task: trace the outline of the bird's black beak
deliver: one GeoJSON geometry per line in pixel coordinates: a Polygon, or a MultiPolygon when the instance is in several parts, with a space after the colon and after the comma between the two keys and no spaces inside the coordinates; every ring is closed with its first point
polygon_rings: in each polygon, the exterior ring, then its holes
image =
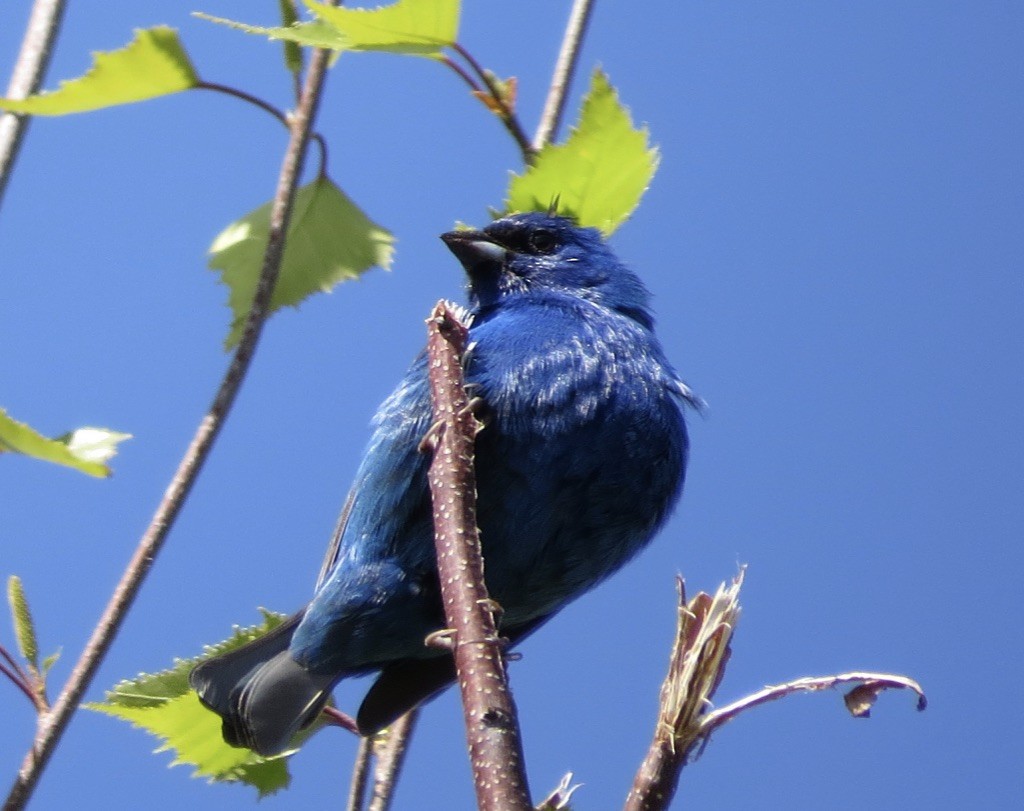
{"type": "Polygon", "coordinates": [[[460,262],[470,277],[478,276],[491,272],[500,272],[508,253],[508,249],[497,243],[484,232],[477,230],[458,230],[444,233],[440,237],[460,262]]]}

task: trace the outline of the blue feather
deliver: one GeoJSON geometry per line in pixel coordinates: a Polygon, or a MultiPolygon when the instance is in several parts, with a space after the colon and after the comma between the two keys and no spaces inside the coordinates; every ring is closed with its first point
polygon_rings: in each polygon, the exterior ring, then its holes
{"type": "MultiPolygon", "coordinates": [[[[471,348],[465,362],[466,381],[483,400],[485,429],[478,435],[475,456],[479,519],[489,593],[503,607],[502,631],[516,642],[535,630],[561,608],[617,570],[649,542],[675,504],[683,484],[688,446],[683,409],[698,403],[670,366],[654,333],[648,293],[637,276],[622,264],[594,229],[579,228],[566,218],[524,213],[499,219],[480,231],[456,231],[442,236],[469,274],[471,348]]],[[[359,714],[360,729],[370,733],[449,684],[453,674],[449,655],[424,647],[424,636],[445,626],[437,579],[426,472],[429,460],[417,449],[432,420],[424,356],[420,357],[376,414],[373,432],[312,603],[293,622],[286,649],[281,640],[210,661],[193,670],[192,681],[205,703],[224,717],[226,739],[268,755],[283,750],[294,733],[317,714],[335,683],[346,676],[372,671],[382,672],[359,714]]]]}

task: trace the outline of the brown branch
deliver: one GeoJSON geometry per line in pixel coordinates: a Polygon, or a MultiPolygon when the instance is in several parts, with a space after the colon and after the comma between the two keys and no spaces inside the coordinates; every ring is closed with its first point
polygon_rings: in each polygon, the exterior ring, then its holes
{"type": "Polygon", "coordinates": [[[556,137],[563,116],[568,93],[576,67],[587,25],[591,16],[595,0],[575,0],[571,10],[564,37],[539,125],[533,141],[533,150],[538,151],[556,137]]]}
{"type": "Polygon", "coordinates": [[[346,811],[363,811],[364,801],[373,755],[373,746],[372,737],[360,737],[359,744],[350,781],[349,793],[346,806],[346,811]]]}
{"type": "Polygon", "coordinates": [[[428,319],[428,367],[435,425],[424,442],[434,452],[429,474],[440,587],[449,631],[447,637],[454,652],[479,811],[528,811],[531,807],[516,710],[507,680],[502,639],[497,636],[495,614],[499,609],[487,595],[477,527],[473,448],[475,435],[480,428],[465,389],[461,363],[466,349],[467,331],[442,300],[428,319]]]}
{"type": "Polygon", "coordinates": [[[332,706],[323,707],[322,714],[322,719],[329,725],[338,727],[359,736],[359,731],[358,726],[354,718],[332,706]]]}
{"type": "MultiPolygon", "coordinates": [[[[457,42],[450,47],[464,59],[486,88],[489,95],[493,101],[499,118],[518,145],[524,161],[527,165],[531,164],[535,156],[535,151],[517,116],[507,103],[504,95],[491,74],[473,57],[471,53],[457,42]]],[[[456,70],[466,80],[465,71],[456,70]]],[[[455,64],[448,60],[449,67],[455,68],[455,64]]]]}
{"type": "Polygon", "coordinates": [[[418,716],[419,708],[414,708],[385,729],[372,736],[361,738],[354,765],[347,803],[345,811],[363,811],[364,807],[369,811],[388,811],[397,785],[397,780],[418,716]],[[368,807],[366,803],[366,792],[372,766],[373,782],[368,807]]]}
{"type": "Polygon", "coordinates": [[[413,733],[418,716],[418,707],[399,718],[391,727],[373,736],[373,749],[376,760],[373,784],[368,811],[386,811],[390,808],[397,782],[397,778],[402,766],[409,742],[413,733]]]}
{"type": "MultiPolygon", "coordinates": [[[[6,97],[12,99],[22,99],[36,92],[41,84],[59,31],[65,5],[64,0],[35,0],[12,76],[6,91],[6,97]]],[[[29,125],[30,116],[0,111],[0,200],[1,204],[23,138],[29,125]]]]}
{"type": "Polygon", "coordinates": [[[24,761],[4,806],[5,811],[13,811],[24,807],[97,669],[110,647],[192,487],[234,401],[250,364],[264,323],[283,254],[286,232],[329,57],[328,51],[317,50],[312,58],[300,103],[290,121],[291,137],[283,160],[270,216],[270,232],[255,296],[246,320],[242,337],[209,411],[201,422],[133,556],[51,712],[41,719],[35,740],[24,761]]]}
{"type": "Polygon", "coordinates": [[[10,682],[21,690],[28,698],[37,712],[45,712],[47,708],[33,687],[30,678],[3,646],[0,646],[0,656],[8,662],[10,666],[0,663],[0,674],[6,677],[10,682]]]}
{"type": "Polygon", "coordinates": [[[701,737],[706,740],[716,729],[732,720],[742,712],[798,692],[813,692],[836,688],[842,684],[854,683],[858,685],[843,697],[850,713],[856,717],[868,717],[873,702],[881,692],[888,689],[911,689],[918,697],[916,707],[919,712],[927,708],[927,699],[919,683],[905,676],[870,672],[852,672],[843,674],[815,677],[805,677],[778,685],[768,686],[728,705],[705,715],[701,723],[701,737]]]}
{"type": "MultiPolygon", "coordinates": [[[[200,80],[192,89],[207,90],[221,93],[237,98],[261,109],[275,118],[286,127],[290,126],[290,116],[259,97],[237,88],[217,83],[200,80]]],[[[318,172],[319,177],[326,176],[328,160],[328,150],[325,138],[319,132],[311,132],[309,138],[316,142],[320,155],[320,166],[318,172]]]]}
{"type": "Polygon", "coordinates": [[[844,697],[848,708],[855,717],[866,717],[875,699],[884,689],[905,688],[918,693],[918,710],[925,709],[926,700],[920,685],[908,677],[866,672],[854,672],[838,675],[799,679],[780,685],[767,687],[716,711],[709,711],[711,699],[720,684],[729,657],[731,637],[740,611],[738,598],[743,578],[742,571],[729,587],[722,585],[713,597],[699,592],[687,605],[683,583],[679,581],[679,610],[677,634],[670,660],[669,672],[662,687],[658,721],[650,748],[636,776],[624,807],[625,811],[663,811],[669,807],[683,769],[690,760],[703,749],[714,731],[746,710],[797,692],[817,691],[848,683],[859,684],[844,697]]]}

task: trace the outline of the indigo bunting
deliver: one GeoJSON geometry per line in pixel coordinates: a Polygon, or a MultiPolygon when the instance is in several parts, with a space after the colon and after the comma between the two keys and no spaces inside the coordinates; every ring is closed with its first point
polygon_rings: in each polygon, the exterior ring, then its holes
{"type": "MultiPolygon", "coordinates": [[[[469,351],[464,365],[467,382],[485,404],[475,450],[479,524],[489,592],[501,607],[501,631],[514,645],[566,605],[619,568],[648,543],[676,502],[682,487],[689,448],[682,407],[696,402],[667,360],[654,333],[648,293],[639,278],[620,262],[595,229],[579,227],[566,218],[539,213],[508,215],[479,230],[457,230],[441,236],[469,275],[469,351]]],[[[375,416],[373,432],[310,605],[263,638],[195,667],[189,678],[204,704],[222,717],[225,741],[270,756],[286,749],[293,734],[316,718],[339,679],[379,671],[356,716],[361,733],[373,733],[452,683],[455,676],[451,654],[424,646],[424,638],[445,626],[436,567],[427,472],[430,459],[418,447],[432,424],[425,356],[421,355],[375,416]]]]}

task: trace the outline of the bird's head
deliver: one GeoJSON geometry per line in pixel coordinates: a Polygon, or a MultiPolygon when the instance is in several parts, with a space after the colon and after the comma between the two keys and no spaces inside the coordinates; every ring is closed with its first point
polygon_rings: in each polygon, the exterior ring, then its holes
{"type": "Polygon", "coordinates": [[[522,213],[497,219],[481,230],[459,230],[442,234],[441,238],[460,261],[468,274],[470,299],[476,307],[487,308],[511,297],[551,291],[575,296],[623,313],[650,327],[652,320],[648,307],[649,295],[639,278],[620,261],[604,241],[597,229],[579,227],[568,218],[540,213],[522,213]]]}

